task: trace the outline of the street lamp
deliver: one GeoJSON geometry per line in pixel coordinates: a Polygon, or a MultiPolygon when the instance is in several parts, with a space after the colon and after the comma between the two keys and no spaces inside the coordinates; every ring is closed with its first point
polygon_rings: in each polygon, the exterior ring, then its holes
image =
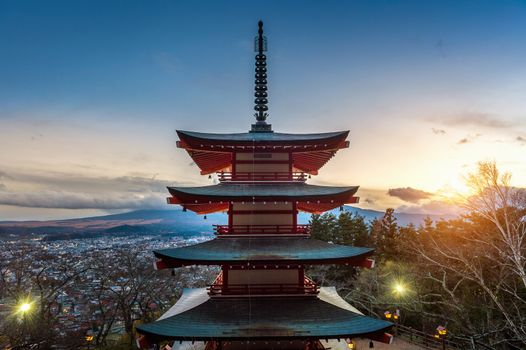
{"type": "Polygon", "coordinates": [[[85,335],[85,339],[88,345],[88,349],[90,349],[90,345],[94,338],[94,336],[90,333],[89,333],[85,335]]]}
{"type": "Polygon", "coordinates": [[[29,300],[30,299],[20,300],[19,303],[15,306],[14,311],[14,315],[19,315],[20,317],[21,318],[25,320],[28,314],[32,311],[34,302],[29,300]]]}
{"type": "MultiPolygon", "coordinates": [[[[405,295],[408,291],[407,287],[403,282],[399,281],[395,281],[393,285],[392,286],[392,293],[399,299],[405,296],[405,295]]],[[[396,306],[396,309],[394,313],[392,313],[392,317],[395,324],[395,335],[398,335],[398,325],[400,321],[400,317],[401,315],[400,310],[398,306],[396,306]]]]}
{"type": "Polygon", "coordinates": [[[400,310],[397,308],[394,313],[388,310],[384,312],[384,315],[387,320],[389,320],[393,319],[395,326],[395,335],[398,335],[398,325],[400,317],[400,310]]]}
{"type": "Polygon", "coordinates": [[[24,298],[19,300],[19,301],[15,307],[14,312],[16,314],[18,314],[24,316],[30,312],[32,312],[31,311],[33,307],[34,301],[31,300],[29,296],[24,298]]]}
{"type": "Polygon", "coordinates": [[[19,313],[24,314],[30,311],[31,307],[31,304],[27,302],[22,302],[17,308],[19,313]]]}
{"type": "Polygon", "coordinates": [[[18,303],[15,307],[14,315],[19,315],[19,321],[21,322],[22,326],[22,336],[24,339],[28,331],[28,327],[27,322],[28,315],[32,310],[34,301],[31,301],[29,297],[26,298],[21,300],[18,303]]]}
{"type": "Polygon", "coordinates": [[[435,334],[435,338],[441,340],[442,344],[442,349],[445,350],[446,348],[446,341],[447,329],[443,326],[439,325],[436,329],[437,333],[435,334]]]}
{"type": "Polygon", "coordinates": [[[404,284],[400,282],[396,282],[393,286],[392,290],[393,292],[393,294],[395,294],[400,297],[404,295],[406,293],[407,289],[407,288],[404,284]]]}

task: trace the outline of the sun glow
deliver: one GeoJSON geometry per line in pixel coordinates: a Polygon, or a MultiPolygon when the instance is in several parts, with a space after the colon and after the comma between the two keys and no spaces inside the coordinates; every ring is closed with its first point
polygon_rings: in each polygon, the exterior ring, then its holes
{"type": "Polygon", "coordinates": [[[439,199],[445,202],[453,205],[457,205],[463,203],[465,199],[473,195],[474,193],[473,189],[468,186],[466,178],[459,175],[451,176],[443,187],[436,191],[435,195],[439,199]]]}

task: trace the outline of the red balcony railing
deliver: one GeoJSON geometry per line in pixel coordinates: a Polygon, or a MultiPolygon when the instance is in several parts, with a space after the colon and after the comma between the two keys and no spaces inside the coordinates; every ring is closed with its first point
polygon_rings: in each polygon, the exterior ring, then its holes
{"type": "Polygon", "coordinates": [[[217,173],[219,181],[223,182],[226,181],[298,181],[302,182],[306,181],[308,175],[302,172],[234,172],[236,173],[228,172],[221,172],[217,173]]]}
{"type": "Polygon", "coordinates": [[[222,274],[221,272],[212,285],[208,286],[209,295],[258,295],[281,294],[317,294],[319,290],[318,286],[309,278],[305,276],[303,286],[296,283],[284,284],[233,284],[223,285],[222,274]]]}
{"type": "Polygon", "coordinates": [[[310,230],[310,225],[243,225],[214,225],[214,229],[217,235],[221,235],[234,234],[309,234],[310,230]]]}

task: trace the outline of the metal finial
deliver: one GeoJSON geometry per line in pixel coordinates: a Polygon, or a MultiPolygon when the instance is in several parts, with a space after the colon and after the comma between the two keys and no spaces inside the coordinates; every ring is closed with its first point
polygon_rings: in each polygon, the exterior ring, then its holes
{"type": "Polygon", "coordinates": [[[257,112],[253,115],[256,117],[256,123],[252,125],[251,132],[272,132],[271,125],[266,123],[266,119],[268,115],[267,110],[268,110],[267,89],[267,79],[266,57],[264,53],[267,49],[267,40],[263,33],[263,23],[260,19],[258,23],[258,35],[255,39],[255,50],[257,54],[255,57],[256,61],[255,76],[255,103],[254,110],[257,112]]]}

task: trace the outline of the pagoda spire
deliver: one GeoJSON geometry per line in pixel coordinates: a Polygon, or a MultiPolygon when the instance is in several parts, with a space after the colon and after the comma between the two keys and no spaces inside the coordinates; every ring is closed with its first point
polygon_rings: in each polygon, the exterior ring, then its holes
{"type": "Polygon", "coordinates": [[[268,106],[267,80],[266,56],[264,53],[267,49],[267,40],[263,33],[263,23],[260,19],[258,23],[258,35],[255,39],[255,50],[257,53],[255,57],[256,60],[255,65],[255,103],[254,110],[257,112],[253,115],[256,117],[256,123],[252,125],[251,132],[272,132],[271,125],[266,122],[268,106]]]}

